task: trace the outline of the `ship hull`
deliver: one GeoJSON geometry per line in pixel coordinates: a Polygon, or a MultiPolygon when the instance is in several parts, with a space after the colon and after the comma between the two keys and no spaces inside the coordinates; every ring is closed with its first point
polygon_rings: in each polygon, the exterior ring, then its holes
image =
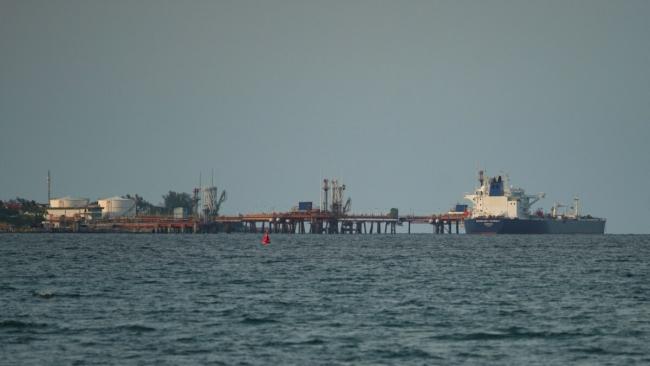
{"type": "Polygon", "coordinates": [[[601,219],[528,219],[485,218],[485,219],[478,218],[476,219],[466,219],[464,222],[466,233],[471,234],[604,234],[605,226],[605,220],[601,219]]]}

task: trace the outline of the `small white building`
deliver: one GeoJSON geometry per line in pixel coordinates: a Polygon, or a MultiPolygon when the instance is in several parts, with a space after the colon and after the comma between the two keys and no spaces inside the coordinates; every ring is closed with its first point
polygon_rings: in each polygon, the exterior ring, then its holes
{"type": "Polygon", "coordinates": [[[173,211],[173,215],[174,219],[186,219],[188,215],[185,207],[175,207],[173,211]]]}

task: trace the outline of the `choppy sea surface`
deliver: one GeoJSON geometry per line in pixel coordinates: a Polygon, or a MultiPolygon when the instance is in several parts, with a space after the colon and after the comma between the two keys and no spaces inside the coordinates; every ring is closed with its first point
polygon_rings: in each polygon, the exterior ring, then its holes
{"type": "Polygon", "coordinates": [[[4,234],[0,236],[0,363],[5,365],[84,364],[192,365],[199,364],[249,365],[376,364],[407,365],[442,364],[510,364],[525,365],[597,364],[624,365],[650,363],[650,235],[545,236],[391,235],[272,235],[270,246],[261,246],[259,234],[176,235],[162,234],[4,234]]]}

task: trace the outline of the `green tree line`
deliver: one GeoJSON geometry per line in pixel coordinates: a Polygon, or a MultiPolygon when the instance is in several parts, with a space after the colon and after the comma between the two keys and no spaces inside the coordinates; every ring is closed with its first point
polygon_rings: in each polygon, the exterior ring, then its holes
{"type": "Polygon", "coordinates": [[[31,200],[18,197],[15,199],[4,201],[0,200],[0,222],[6,223],[18,227],[38,227],[42,225],[46,211],[46,206],[31,200]]]}

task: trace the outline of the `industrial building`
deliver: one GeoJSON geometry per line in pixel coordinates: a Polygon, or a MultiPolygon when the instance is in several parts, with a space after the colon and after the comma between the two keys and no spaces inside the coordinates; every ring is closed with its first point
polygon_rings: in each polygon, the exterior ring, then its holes
{"type": "Polygon", "coordinates": [[[68,197],[50,199],[46,215],[46,220],[50,222],[57,222],[63,220],[96,220],[101,218],[106,219],[128,217],[135,217],[136,211],[135,200],[119,197],[114,197],[101,199],[96,202],[92,202],[87,198],[68,197]]]}
{"type": "Polygon", "coordinates": [[[101,215],[101,209],[96,205],[90,205],[89,199],[85,198],[77,198],[68,196],[66,197],[50,199],[46,214],[48,221],[57,221],[61,219],[82,219],[90,220],[101,215]]]}

